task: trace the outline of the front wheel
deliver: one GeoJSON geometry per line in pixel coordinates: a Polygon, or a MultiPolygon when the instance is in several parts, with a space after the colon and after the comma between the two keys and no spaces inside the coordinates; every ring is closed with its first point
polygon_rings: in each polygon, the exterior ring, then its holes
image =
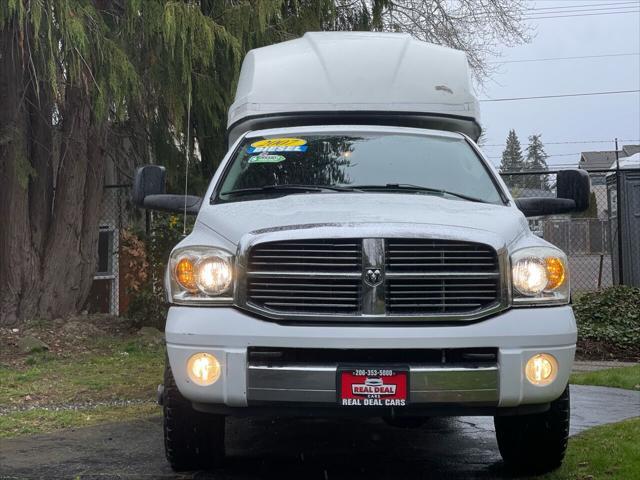
{"type": "Polygon", "coordinates": [[[559,467],[565,455],[569,433],[570,411],[570,402],[569,385],[559,398],[551,403],[549,410],[543,413],[518,416],[494,416],[496,435],[500,452],[507,467],[524,473],[542,473],[551,471],[559,467]]]}
{"type": "Polygon", "coordinates": [[[163,408],[164,419],[163,423],[165,451],[166,457],[172,469],[178,471],[209,469],[220,466],[224,458],[225,416],[208,414],[194,410],[190,402],[181,395],[176,385],[170,367],[167,361],[164,377],[163,408]]]}

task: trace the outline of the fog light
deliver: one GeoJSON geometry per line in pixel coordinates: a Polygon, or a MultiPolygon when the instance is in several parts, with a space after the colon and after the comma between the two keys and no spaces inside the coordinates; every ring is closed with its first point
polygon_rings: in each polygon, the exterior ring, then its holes
{"type": "Polygon", "coordinates": [[[551,355],[543,353],[534,356],[529,359],[526,365],[525,372],[528,381],[534,385],[542,386],[547,385],[553,382],[557,376],[558,366],[557,360],[551,355]]]}
{"type": "Polygon", "coordinates": [[[205,386],[210,385],[216,382],[220,376],[221,370],[220,364],[216,357],[207,353],[197,353],[190,357],[187,364],[187,369],[189,377],[196,385],[205,386]]]}

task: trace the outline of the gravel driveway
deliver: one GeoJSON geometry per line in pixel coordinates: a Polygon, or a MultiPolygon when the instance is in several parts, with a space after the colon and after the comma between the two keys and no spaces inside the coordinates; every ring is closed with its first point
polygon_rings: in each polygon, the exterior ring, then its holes
{"type": "MultiPolygon", "coordinates": [[[[441,479],[485,479],[502,478],[502,468],[490,417],[433,418],[423,428],[407,429],[391,427],[378,420],[270,419],[233,419],[228,422],[227,449],[229,458],[223,470],[175,475],[164,461],[160,417],[153,417],[146,420],[124,423],[111,424],[2,441],[0,445],[0,478],[74,478],[103,480],[136,478],[185,479],[238,479],[279,478],[312,480],[347,479],[403,479],[418,478],[441,479]]],[[[596,425],[614,422],[640,415],[640,392],[598,387],[572,386],[572,434],[596,425]]]]}

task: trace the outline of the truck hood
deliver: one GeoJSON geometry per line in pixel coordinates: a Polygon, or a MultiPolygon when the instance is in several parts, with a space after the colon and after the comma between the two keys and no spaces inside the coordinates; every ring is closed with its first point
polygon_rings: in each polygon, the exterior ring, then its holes
{"type": "MultiPolygon", "coordinates": [[[[262,230],[275,229],[298,228],[302,225],[336,225],[353,226],[356,230],[359,224],[379,224],[381,228],[380,234],[384,236],[384,225],[405,223],[407,227],[436,227],[440,230],[449,227],[488,232],[500,238],[506,246],[527,230],[527,221],[520,211],[511,207],[444,198],[430,195],[381,193],[315,193],[290,195],[276,198],[204,206],[199,213],[197,221],[236,245],[245,234],[262,230]]],[[[469,232],[471,239],[474,232],[469,232]]]]}

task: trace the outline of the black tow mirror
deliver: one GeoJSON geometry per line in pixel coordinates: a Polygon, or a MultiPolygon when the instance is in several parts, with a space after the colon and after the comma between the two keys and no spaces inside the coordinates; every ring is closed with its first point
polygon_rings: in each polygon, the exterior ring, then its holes
{"type": "Polygon", "coordinates": [[[526,217],[540,216],[584,211],[589,207],[590,193],[590,177],[586,171],[577,169],[558,171],[556,186],[557,194],[557,198],[540,197],[520,198],[515,200],[517,207],[523,212],[526,217]]]}
{"type": "Polygon", "coordinates": [[[144,201],[147,196],[152,195],[160,195],[165,193],[166,175],[166,171],[164,167],[156,165],[145,165],[137,169],[136,172],[133,185],[132,198],[134,204],[139,207],[144,208],[144,201]]]}
{"type": "Polygon", "coordinates": [[[187,214],[193,215],[197,214],[200,208],[202,201],[200,197],[189,195],[165,194],[166,176],[166,172],[164,167],[156,165],[146,165],[137,169],[133,186],[132,198],[135,205],[141,208],[171,213],[182,213],[186,211],[187,214]]]}
{"type": "Polygon", "coordinates": [[[161,194],[163,195],[150,195],[145,198],[143,208],[164,212],[181,214],[185,212],[189,215],[196,215],[199,211],[202,201],[201,197],[190,195],[161,194]]]}
{"type": "Polygon", "coordinates": [[[588,172],[581,169],[574,169],[570,170],[564,170],[557,173],[557,197],[560,199],[572,199],[575,203],[575,211],[580,212],[588,209],[589,207],[591,186],[588,172]]]}

